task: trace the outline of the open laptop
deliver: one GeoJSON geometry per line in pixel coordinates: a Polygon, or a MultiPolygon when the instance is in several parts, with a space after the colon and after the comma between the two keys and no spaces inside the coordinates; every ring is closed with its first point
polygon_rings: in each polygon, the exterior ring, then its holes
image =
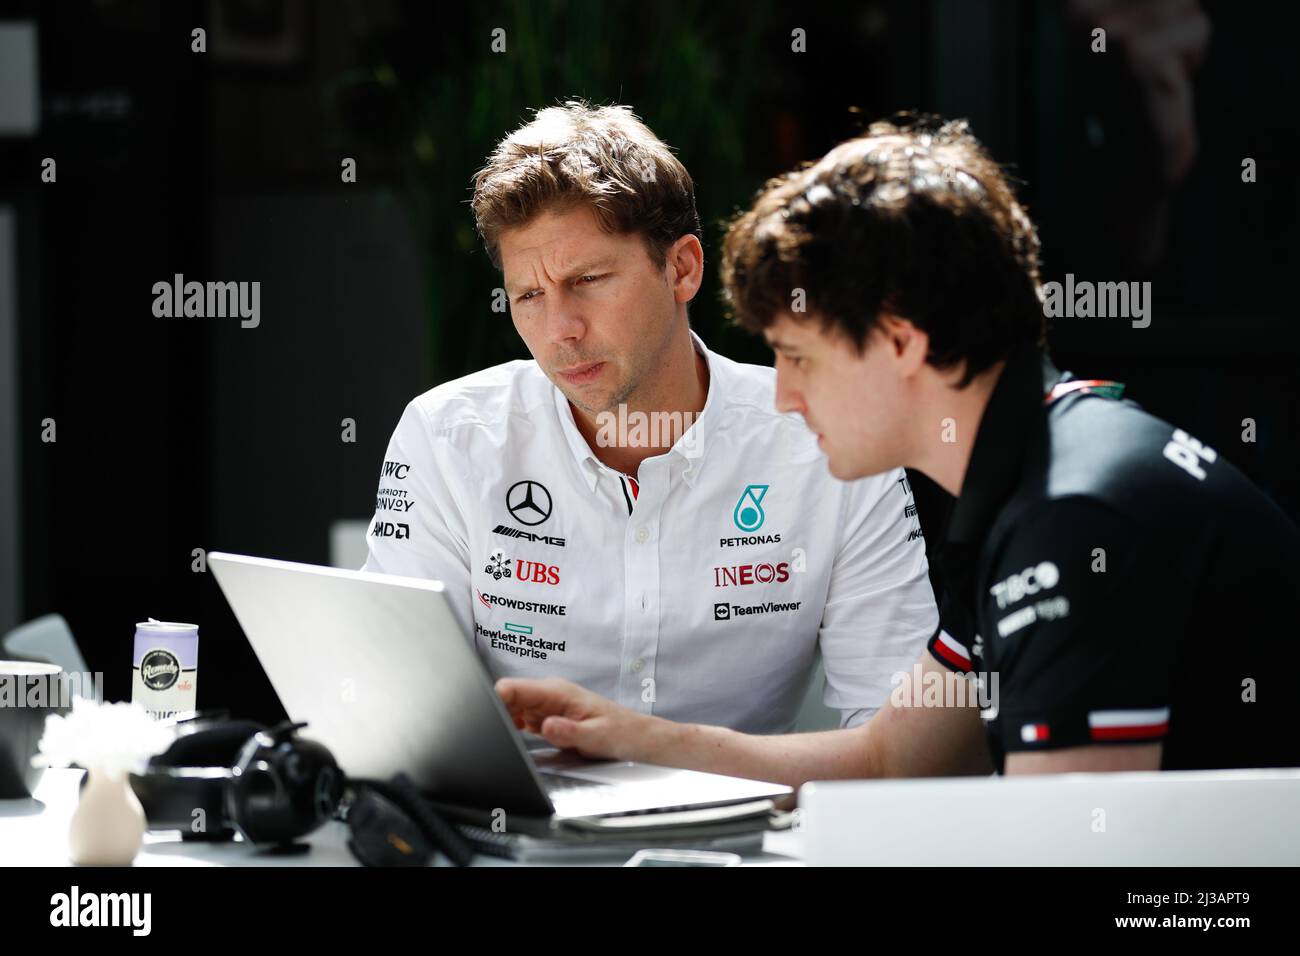
{"type": "Polygon", "coordinates": [[[328,746],[348,776],[385,779],[403,771],[439,805],[501,811],[526,817],[572,819],[740,805],[787,796],[792,788],[778,784],[628,762],[592,761],[553,748],[531,754],[499,697],[481,660],[453,617],[441,582],[213,552],[207,561],[291,720],[309,722],[304,735],[328,746]]]}

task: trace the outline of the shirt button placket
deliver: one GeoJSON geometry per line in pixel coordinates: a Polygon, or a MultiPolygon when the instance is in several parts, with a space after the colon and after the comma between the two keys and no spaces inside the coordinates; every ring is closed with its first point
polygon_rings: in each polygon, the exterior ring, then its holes
{"type": "Polygon", "coordinates": [[[638,499],[629,522],[625,548],[625,635],[623,653],[622,704],[641,713],[653,713],[655,693],[646,694],[646,686],[653,688],[654,661],[658,636],[657,599],[659,588],[659,550],[657,542],[658,514],[664,499],[662,476],[652,467],[642,467],[638,499]]]}

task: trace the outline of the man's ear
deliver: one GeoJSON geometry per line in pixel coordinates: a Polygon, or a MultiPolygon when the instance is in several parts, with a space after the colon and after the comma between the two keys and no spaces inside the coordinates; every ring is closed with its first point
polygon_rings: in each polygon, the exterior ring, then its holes
{"type": "Polygon", "coordinates": [[[679,238],[668,250],[666,254],[667,278],[674,291],[676,302],[686,303],[694,298],[702,284],[703,276],[703,251],[701,243],[696,236],[689,234],[679,238]]]}
{"type": "Polygon", "coordinates": [[[877,319],[877,333],[889,349],[889,354],[900,364],[900,372],[904,377],[916,374],[924,365],[929,352],[929,339],[928,334],[913,324],[910,320],[883,311],[877,319]]]}

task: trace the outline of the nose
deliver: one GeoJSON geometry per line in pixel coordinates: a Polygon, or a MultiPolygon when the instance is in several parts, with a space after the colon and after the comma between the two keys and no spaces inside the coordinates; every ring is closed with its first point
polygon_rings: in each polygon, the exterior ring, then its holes
{"type": "Polygon", "coordinates": [[[548,341],[554,344],[572,344],[580,340],[585,334],[587,324],[581,313],[581,305],[562,288],[547,293],[545,308],[545,333],[548,341]]]}
{"type": "Polygon", "coordinates": [[[792,377],[788,370],[784,368],[784,360],[778,356],[776,363],[775,407],[779,413],[798,413],[802,415],[806,412],[806,404],[800,391],[791,381],[792,377]]]}

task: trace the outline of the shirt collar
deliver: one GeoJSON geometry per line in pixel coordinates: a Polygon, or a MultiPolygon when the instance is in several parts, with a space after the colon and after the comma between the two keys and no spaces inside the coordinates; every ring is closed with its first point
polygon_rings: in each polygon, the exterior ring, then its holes
{"type": "Polygon", "coordinates": [[[1041,460],[1047,448],[1047,421],[1043,398],[1056,383],[1070,377],[1059,371],[1042,348],[1025,343],[1015,349],[1005,365],[982,416],[959,496],[951,516],[946,537],[949,544],[978,549],[997,515],[1020,484],[1028,467],[1041,460]]]}
{"type": "MultiPolygon", "coordinates": [[[[708,439],[722,415],[723,389],[719,381],[721,365],[692,328],[689,332],[696,352],[704,357],[709,373],[709,382],[705,405],[689,429],[680,437],[668,454],[680,456],[688,463],[683,475],[688,484],[693,485],[701,466],[708,439]]],[[[607,468],[595,455],[574,421],[572,408],[561,390],[551,383],[554,402],[565,439],[591,491],[596,489],[600,470],[607,468]]]]}

